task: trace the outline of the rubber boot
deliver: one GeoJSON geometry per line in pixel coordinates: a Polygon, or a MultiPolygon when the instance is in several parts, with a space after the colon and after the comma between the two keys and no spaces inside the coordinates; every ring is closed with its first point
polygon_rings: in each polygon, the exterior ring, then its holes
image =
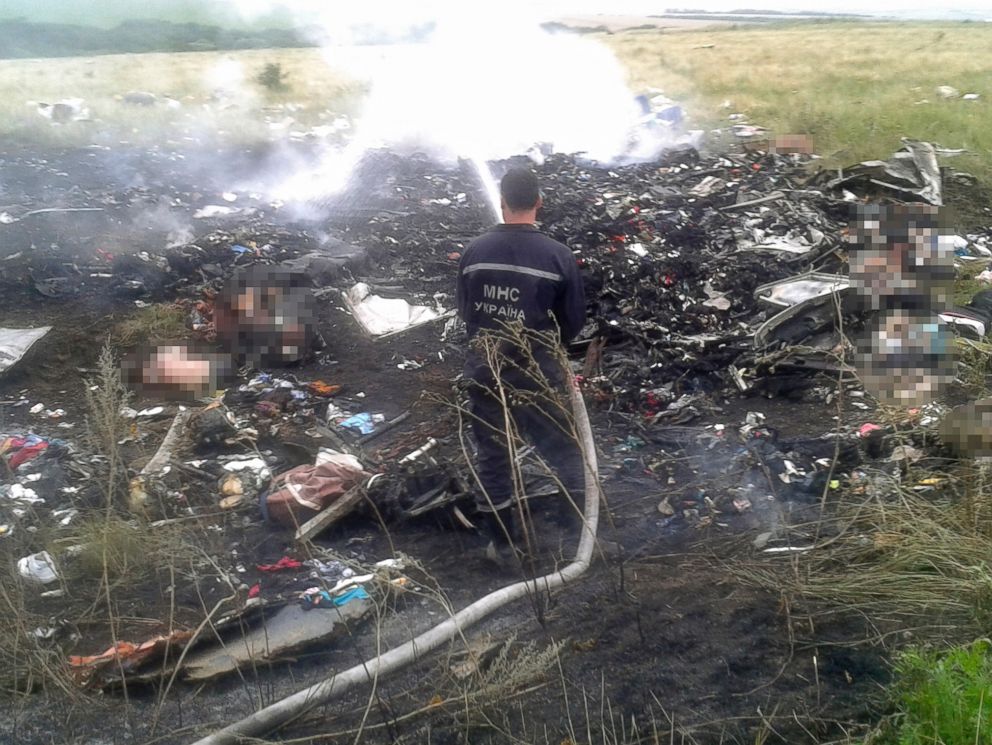
{"type": "Polygon", "coordinates": [[[480,532],[492,542],[498,544],[505,545],[515,541],[517,536],[514,505],[499,510],[479,513],[481,518],[480,532]]]}
{"type": "Polygon", "coordinates": [[[482,513],[481,533],[488,539],[484,554],[487,559],[505,569],[514,569],[519,561],[519,554],[514,545],[517,541],[516,521],[514,514],[515,509],[513,505],[495,512],[482,513]]]}

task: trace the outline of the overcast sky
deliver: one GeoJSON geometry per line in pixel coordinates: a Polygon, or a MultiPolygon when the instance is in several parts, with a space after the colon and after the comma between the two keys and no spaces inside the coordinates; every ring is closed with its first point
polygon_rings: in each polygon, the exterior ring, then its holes
{"type": "MultiPolygon", "coordinates": [[[[529,10],[537,10],[546,15],[603,14],[632,14],[643,15],[687,8],[721,12],[744,8],[783,11],[808,11],[886,15],[910,14],[945,18],[948,13],[963,13],[992,18],[992,0],[951,0],[944,2],[937,0],[872,0],[868,2],[856,0],[521,0],[498,0],[483,8],[489,11],[516,6],[529,10]]],[[[429,7],[433,13],[448,8],[466,12],[465,0],[424,0],[414,3],[403,0],[367,0],[363,2],[333,2],[334,12],[355,13],[368,13],[371,8],[392,6],[392,10],[400,13],[423,12],[429,7]]],[[[232,0],[237,3],[265,5],[279,0],[232,0]]],[[[281,0],[286,5],[305,5],[308,0],[281,0]]]]}
{"type": "MultiPolygon", "coordinates": [[[[677,9],[689,8],[714,12],[722,12],[744,8],[783,11],[813,11],[835,13],[857,13],[877,15],[900,15],[908,13],[943,17],[950,13],[962,13],[992,19],[992,0],[870,0],[866,2],[862,0],[527,0],[503,0],[483,7],[492,10],[513,5],[530,10],[540,9],[541,14],[565,15],[586,14],[624,14],[647,15],[677,9]]],[[[366,0],[366,2],[335,2],[333,7],[343,10],[350,7],[359,12],[378,6],[392,6],[400,12],[415,12],[429,7],[436,11],[451,8],[465,9],[464,0],[422,0],[417,3],[392,0],[366,0]]],[[[284,0],[288,5],[305,4],[307,0],[284,0]]],[[[255,2],[263,5],[274,0],[241,0],[248,3],[255,2]]]]}
{"type": "Polygon", "coordinates": [[[645,15],[686,8],[720,12],[744,8],[783,11],[811,11],[881,15],[904,17],[992,20],[992,0],[878,0],[863,1],[855,0],[493,0],[488,3],[470,3],[465,0],[140,0],[0,0],[0,18],[23,17],[29,20],[110,25],[126,18],[154,17],[177,21],[189,20],[224,23],[238,17],[235,8],[245,17],[261,20],[287,18],[287,9],[300,22],[320,16],[390,26],[407,20],[472,15],[496,15],[505,18],[536,13],[545,17],[604,14],[645,15]],[[270,15],[275,7],[282,7],[282,14],[270,15]]]}
{"type": "MultiPolygon", "coordinates": [[[[446,12],[496,14],[507,16],[519,11],[549,16],[600,14],[631,15],[647,15],[677,9],[695,9],[716,12],[724,12],[743,8],[782,11],[809,11],[903,16],[910,15],[923,18],[969,17],[975,19],[992,19],[992,0],[951,0],[943,3],[938,0],[793,0],[498,0],[482,5],[466,5],[464,0],[371,0],[329,3],[317,2],[321,10],[344,16],[370,17],[385,21],[398,16],[439,16],[446,12]]],[[[314,0],[225,0],[244,7],[270,7],[275,2],[297,9],[305,7],[314,0]]]]}
{"type": "Polygon", "coordinates": [[[535,4],[566,13],[625,13],[648,14],[667,8],[691,8],[712,11],[727,11],[742,8],[750,8],[789,11],[847,12],[871,14],[897,14],[903,12],[921,13],[938,17],[953,11],[974,13],[992,18],[992,0],[953,0],[943,3],[932,0],[876,0],[867,3],[848,0],[688,0],[660,2],[648,0],[571,0],[536,0],[535,4]]]}

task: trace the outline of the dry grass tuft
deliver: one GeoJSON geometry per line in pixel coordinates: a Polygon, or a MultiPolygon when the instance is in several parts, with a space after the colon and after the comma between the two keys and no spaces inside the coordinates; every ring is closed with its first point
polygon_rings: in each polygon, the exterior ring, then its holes
{"type": "Polygon", "coordinates": [[[989,548],[992,543],[992,475],[984,468],[963,466],[954,474],[911,473],[898,480],[889,474],[872,474],[871,493],[859,501],[849,494],[817,531],[823,537],[814,549],[785,563],[782,558],[755,561],[736,572],[743,581],[783,593],[790,607],[810,610],[815,615],[856,612],[923,636],[935,634],[947,642],[967,641],[992,632],[992,569],[989,562],[989,548]],[[945,483],[940,497],[913,491],[911,485],[935,476],[945,483]]]}
{"type": "Polygon", "coordinates": [[[499,649],[490,663],[482,666],[473,674],[461,683],[458,699],[464,710],[470,712],[481,708],[505,705],[509,701],[543,681],[547,681],[549,672],[557,666],[564,642],[553,642],[542,648],[533,641],[517,646],[515,638],[509,638],[499,649]]]}
{"type": "Polygon", "coordinates": [[[167,526],[151,527],[136,520],[126,520],[115,515],[101,515],[81,522],[64,541],[78,547],[69,569],[80,578],[100,578],[105,570],[107,578],[118,588],[125,586],[136,587],[141,585],[147,577],[166,566],[187,564],[195,555],[195,550],[189,545],[187,536],[181,531],[167,526]]]}
{"type": "Polygon", "coordinates": [[[186,323],[186,312],[178,305],[162,303],[143,307],[117,324],[113,334],[115,341],[124,346],[130,346],[143,343],[157,343],[180,339],[188,335],[186,323]]]}
{"type": "Polygon", "coordinates": [[[959,365],[959,372],[958,376],[967,392],[973,397],[980,398],[987,396],[990,390],[989,378],[992,373],[992,345],[986,342],[961,338],[956,340],[957,352],[957,358],[959,365]]]}
{"type": "Polygon", "coordinates": [[[101,351],[95,380],[86,381],[85,397],[88,411],[87,425],[94,448],[104,459],[105,471],[102,481],[108,512],[117,501],[122,498],[127,482],[127,469],[119,444],[126,434],[130,426],[121,411],[130,401],[130,393],[124,385],[119,365],[108,340],[101,351]]]}

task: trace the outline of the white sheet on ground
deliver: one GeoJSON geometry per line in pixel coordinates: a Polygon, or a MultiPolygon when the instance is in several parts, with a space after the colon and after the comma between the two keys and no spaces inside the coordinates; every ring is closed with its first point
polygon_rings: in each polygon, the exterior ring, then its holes
{"type": "Polygon", "coordinates": [[[29,329],[18,329],[0,328],[0,374],[5,372],[20,360],[35,343],[42,338],[51,330],[50,326],[29,329]]]}
{"type": "Polygon", "coordinates": [[[376,337],[407,330],[419,325],[433,321],[447,314],[443,311],[439,311],[427,306],[413,305],[402,299],[388,299],[374,294],[366,283],[358,283],[343,293],[345,304],[358,322],[367,333],[376,337]]]}

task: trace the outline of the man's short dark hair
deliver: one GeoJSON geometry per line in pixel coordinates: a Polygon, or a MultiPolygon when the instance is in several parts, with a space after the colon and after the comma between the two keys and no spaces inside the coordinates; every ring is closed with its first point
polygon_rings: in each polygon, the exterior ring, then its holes
{"type": "Polygon", "coordinates": [[[540,190],[537,176],[531,170],[521,167],[510,168],[502,178],[500,186],[501,197],[510,209],[516,211],[528,210],[536,206],[540,195],[540,190]]]}

